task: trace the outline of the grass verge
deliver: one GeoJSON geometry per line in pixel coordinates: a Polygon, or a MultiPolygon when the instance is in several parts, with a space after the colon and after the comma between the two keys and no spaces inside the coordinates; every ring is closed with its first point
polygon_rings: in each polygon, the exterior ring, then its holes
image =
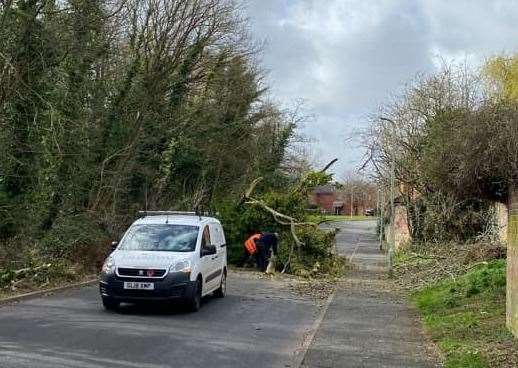
{"type": "Polygon", "coordinates": [[[500,259],[477,265],[458,277],[450,277],[429,285],[412,294],[411,298],[423,316],[424,323],[432,338],[444,353],[446,358],[445,368],[483,368],[487,367],[508,368],[518,366],[518,344],[505,327],[505,311],[506,265],[505,260],[500,259]]]}
{"type": "Polygon", "coordinates": [[[339,215],[310,215],[309,218],[310,221],[319,223],[329,221],[360,221],[372,219],[374,219],[377,217],[367,216],[357,215],[353,216],[339,215]]]}

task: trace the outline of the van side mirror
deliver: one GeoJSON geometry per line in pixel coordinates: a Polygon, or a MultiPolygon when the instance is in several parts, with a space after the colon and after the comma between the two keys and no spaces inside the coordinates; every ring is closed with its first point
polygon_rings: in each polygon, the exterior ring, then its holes
{"type": "Polygon", "coordinates": [[[112,251],[116,249],[119,243],[117,242],[119,241],[112,241],[111,244],[111,249],[112,251]]]}
{"type": "Polygon", "coordinates": [[[201,257],[202,257],[215,254],[217,253],[216,246],[214,245],[208,245],[201,249],[201,257]]]}

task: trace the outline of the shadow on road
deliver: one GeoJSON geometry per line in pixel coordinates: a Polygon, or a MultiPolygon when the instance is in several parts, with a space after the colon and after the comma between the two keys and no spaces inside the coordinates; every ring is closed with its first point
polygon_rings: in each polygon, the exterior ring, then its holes
{"type": "MultiPolygon", "coordinates": [[[[122,303],[118,309],[114,311],[104,311],[108,313],[126,315],[133,315],[150,316],[154,315],[161,316],[168,315],[172,316],[177,315],[196,314],[189,310],[188,306],[179,302],[139,302],[137,303],[122,303]]],[[[212,304],[222,302],[221,299],[211,296],[206,296],[202,298],[202,308],[210,308],[212,304]]],[[[236,297],[230,295],[225,297],[227,299],[232,299],[236,297]]],[[[99,303],[101,309],[103,308],[101,303],[99,303]]]]}

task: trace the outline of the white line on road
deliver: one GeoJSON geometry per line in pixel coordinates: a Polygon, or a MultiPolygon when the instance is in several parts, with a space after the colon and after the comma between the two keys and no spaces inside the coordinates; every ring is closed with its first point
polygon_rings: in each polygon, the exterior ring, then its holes
{"type": "Polygon", "coordinates": [[[327,311],[335,296],[336,290],[336,286],[331,295],[327,299],[324,305],[318,318],[314,321],[312,326],[305,338],[303,342],[301,347],[295,352],[294,367],[297,368],[301,368],[305,358],[310,346],[313,341],[315,336],[318,331],[321,324],[327,312],[327,311]]]}
{"type": "Polygon", "coordinates": [[[361,235],[358,235],[357,239],[356,240],[356,245],[353,252],[350,257],[348,261],[352,263],[352,261],[357,252],[358,249],[360,245],[360,241],[361,235]]]}

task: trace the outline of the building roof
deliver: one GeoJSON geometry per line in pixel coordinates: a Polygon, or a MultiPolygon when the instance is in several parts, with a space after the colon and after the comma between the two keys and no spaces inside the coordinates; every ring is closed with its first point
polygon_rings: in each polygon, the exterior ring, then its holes
{"type": "Polygon", "coordinates": [[[314,188],[313,193],[316,194],[330,194],[335,193],[336,189],[333,185],[328,184],[326,185],[318,186],[314,188]]]}

